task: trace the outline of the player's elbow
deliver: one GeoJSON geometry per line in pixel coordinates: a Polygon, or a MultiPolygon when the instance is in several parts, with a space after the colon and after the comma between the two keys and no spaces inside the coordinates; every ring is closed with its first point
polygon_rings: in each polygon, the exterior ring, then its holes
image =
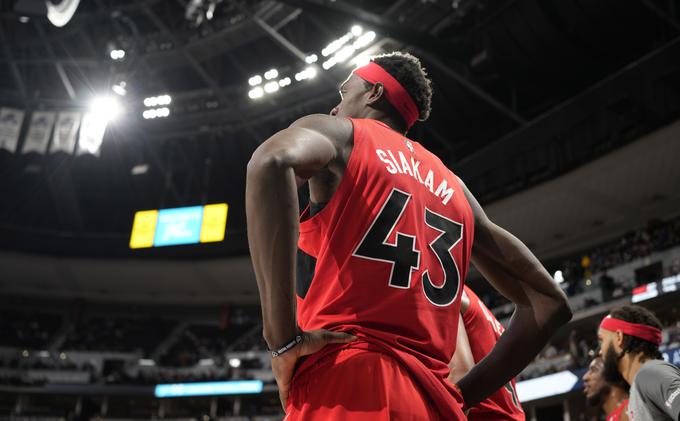
{"type": "Polygon", "coordinates": [[[253,154],[247,165],[247,174],[250,176],[258,174],[275,172],[279,172],[290,166],[285,153],[281,151],[261,150],[264,148],[258,148],[253,154]]]}
{"type": "Polygon", "coordinates": [[[556,293],[551,295],[550,301],[546,308],[548,311],[547,319],[549,327],[552,329],[558,328],[570,321],[573,315],[573,312],[566,296],[563,291],[559,290],[556,293]]]}

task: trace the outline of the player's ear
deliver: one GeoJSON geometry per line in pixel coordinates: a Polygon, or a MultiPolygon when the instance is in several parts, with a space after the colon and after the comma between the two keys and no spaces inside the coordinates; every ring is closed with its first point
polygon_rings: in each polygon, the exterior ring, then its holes
{"type": "Polygon", "coordinates": [[[619,354],[622,351],[623,347],[623,340],[624,336],[622,332],[618,329],[615,333],[614,341],[615,349],[619,354]]]}
{"type": "Polygon", "coordinates": [[[384,95],[384,85],[378,81],[377,83],[373,84],[368,92],[367,104],[370,105],[377,103],[384,95]]]}

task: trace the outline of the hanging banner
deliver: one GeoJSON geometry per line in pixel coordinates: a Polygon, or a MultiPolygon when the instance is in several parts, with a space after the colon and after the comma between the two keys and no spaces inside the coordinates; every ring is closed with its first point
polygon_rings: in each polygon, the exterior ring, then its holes
{"type": "Polygon", "coordinates": [[[60,112],[57,118],[50,148],[50,153],[61,151],[68,153],[72,153],[76,143],[76,136],[80,125],[81,115],[79,112],[60,112]]]}
{"type": "Polygon", "coordinates": [[[11,108],[0,108],[0,149],[5,149],[11,152],[15,152],[16,150],[24,117],[24,112],[25,111],[11,108]]]}
{"type": "Polygon", "coordinates": [[[23,153],[35,152],[42,153],[46,152],[52,130],[56,117],[56,113],[51,111],[37,111],[32,114],[31,122],[23,146],[23,153]]]}
{"type": "Polygon", "coordinates": [[[99,156],[100,149],[107,124],[107,119],[99,112],[89,112],[83,116],[77,151],[77,155],[90,154],[99,156]]]}

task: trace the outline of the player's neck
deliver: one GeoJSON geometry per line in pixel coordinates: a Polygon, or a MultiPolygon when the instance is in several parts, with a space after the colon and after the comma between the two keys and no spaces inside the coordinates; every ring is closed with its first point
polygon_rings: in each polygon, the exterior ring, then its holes
{"type": "Polygon", "coordinates": [[[628,398],[628,394],[623,390],[617,387],[612,386],[608,395],[607,396],[603,405],[603,409],[606,414],[610,413],[619,407],[624,400],[628,398]]]}
{"type": "Polygon", "coordinates": [[[398,133],[405,134],[406,131],[403,126],[404,126],[403,122],[401,121],[399,117],[394,117],[380,110],[376,109],[369,109],[364,118],[374,119],[382,122],[398,133]]]}
{"type": "Polygon", "coordinates": [[[621,373],[624,378],[628,384],[632,386],[634,380],[640,368],[650,359],[640,352],[636,354],[627,354],[622,358],[620,363],[621,373]]]}

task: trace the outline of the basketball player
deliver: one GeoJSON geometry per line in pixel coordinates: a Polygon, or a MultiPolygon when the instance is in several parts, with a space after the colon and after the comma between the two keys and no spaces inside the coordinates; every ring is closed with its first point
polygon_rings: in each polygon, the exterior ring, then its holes
{"type": "MultiPolygon", "coordinates": [[[[464,376],[474,364],[478,363],[491,351],[503,332],[504,328],[474,292],[466,284],[463,291],[460,310],[463,327],[459,326],[457,347],[450,365],[452,369],[448,380],[454,383],[464,376]]],[[[526,418],[516,393],[515,378],[478,404],[470,408],[467,416],[469,420],[478,421],[488,420],[499,421],[503,420],[524,421],[526,418]]]]}
{"type": "Polygon", "coordinates": [[[432,85],[418,59],[403,52],[374,57],[370,63],[353,71],[340,88],[341,102],[327,115],[307,115],[268,139],[255,151],[248,165],[246,199],[249,244],[261,300],[264,336],[272,352],[272,368],[288,420],[410,420],[465,419],[461,406],[476,404],[510,380],[538,353],[555,330],[572,316],[565,296],[533,254],[517,239],[490,221],[463,183],[433,154],[403,134],[419,119],[424,121],[430,113],[432,85]],[[454,387],[446,378],[455,347],[462,285],[471,260],[497,288],[518,305],[512,322],[494,350],[454,387]],[[300,216],[296,189],[308,181],[311,205],[300,216]]]}
{"type": "Polygon", "coordinates": [[[629,305],[612,310],[609,315],[602,320],[598,333],[600,344],[600,355],[604,360],[604,378],[612,384],[622,377],[631,386],[627,412],[631,421],[647,421],[680,420],[680,370],[673,365],[662,360],[659,347],[662,341],[661,324],[651,312],[641,306],[629,305]]]}
{"type": "Polygon", "coordinates": [[[596,357],[590,362],[587,372],[583,375],[584,388],[584,392],[588,406],[600,408],[606,414],[606,421],[627,421],[628,419],[626,412],[628,401],[628,384],[622,379],[616,383],[608,383],[603,376],[603,361],[601,357],[596,357]]]}

